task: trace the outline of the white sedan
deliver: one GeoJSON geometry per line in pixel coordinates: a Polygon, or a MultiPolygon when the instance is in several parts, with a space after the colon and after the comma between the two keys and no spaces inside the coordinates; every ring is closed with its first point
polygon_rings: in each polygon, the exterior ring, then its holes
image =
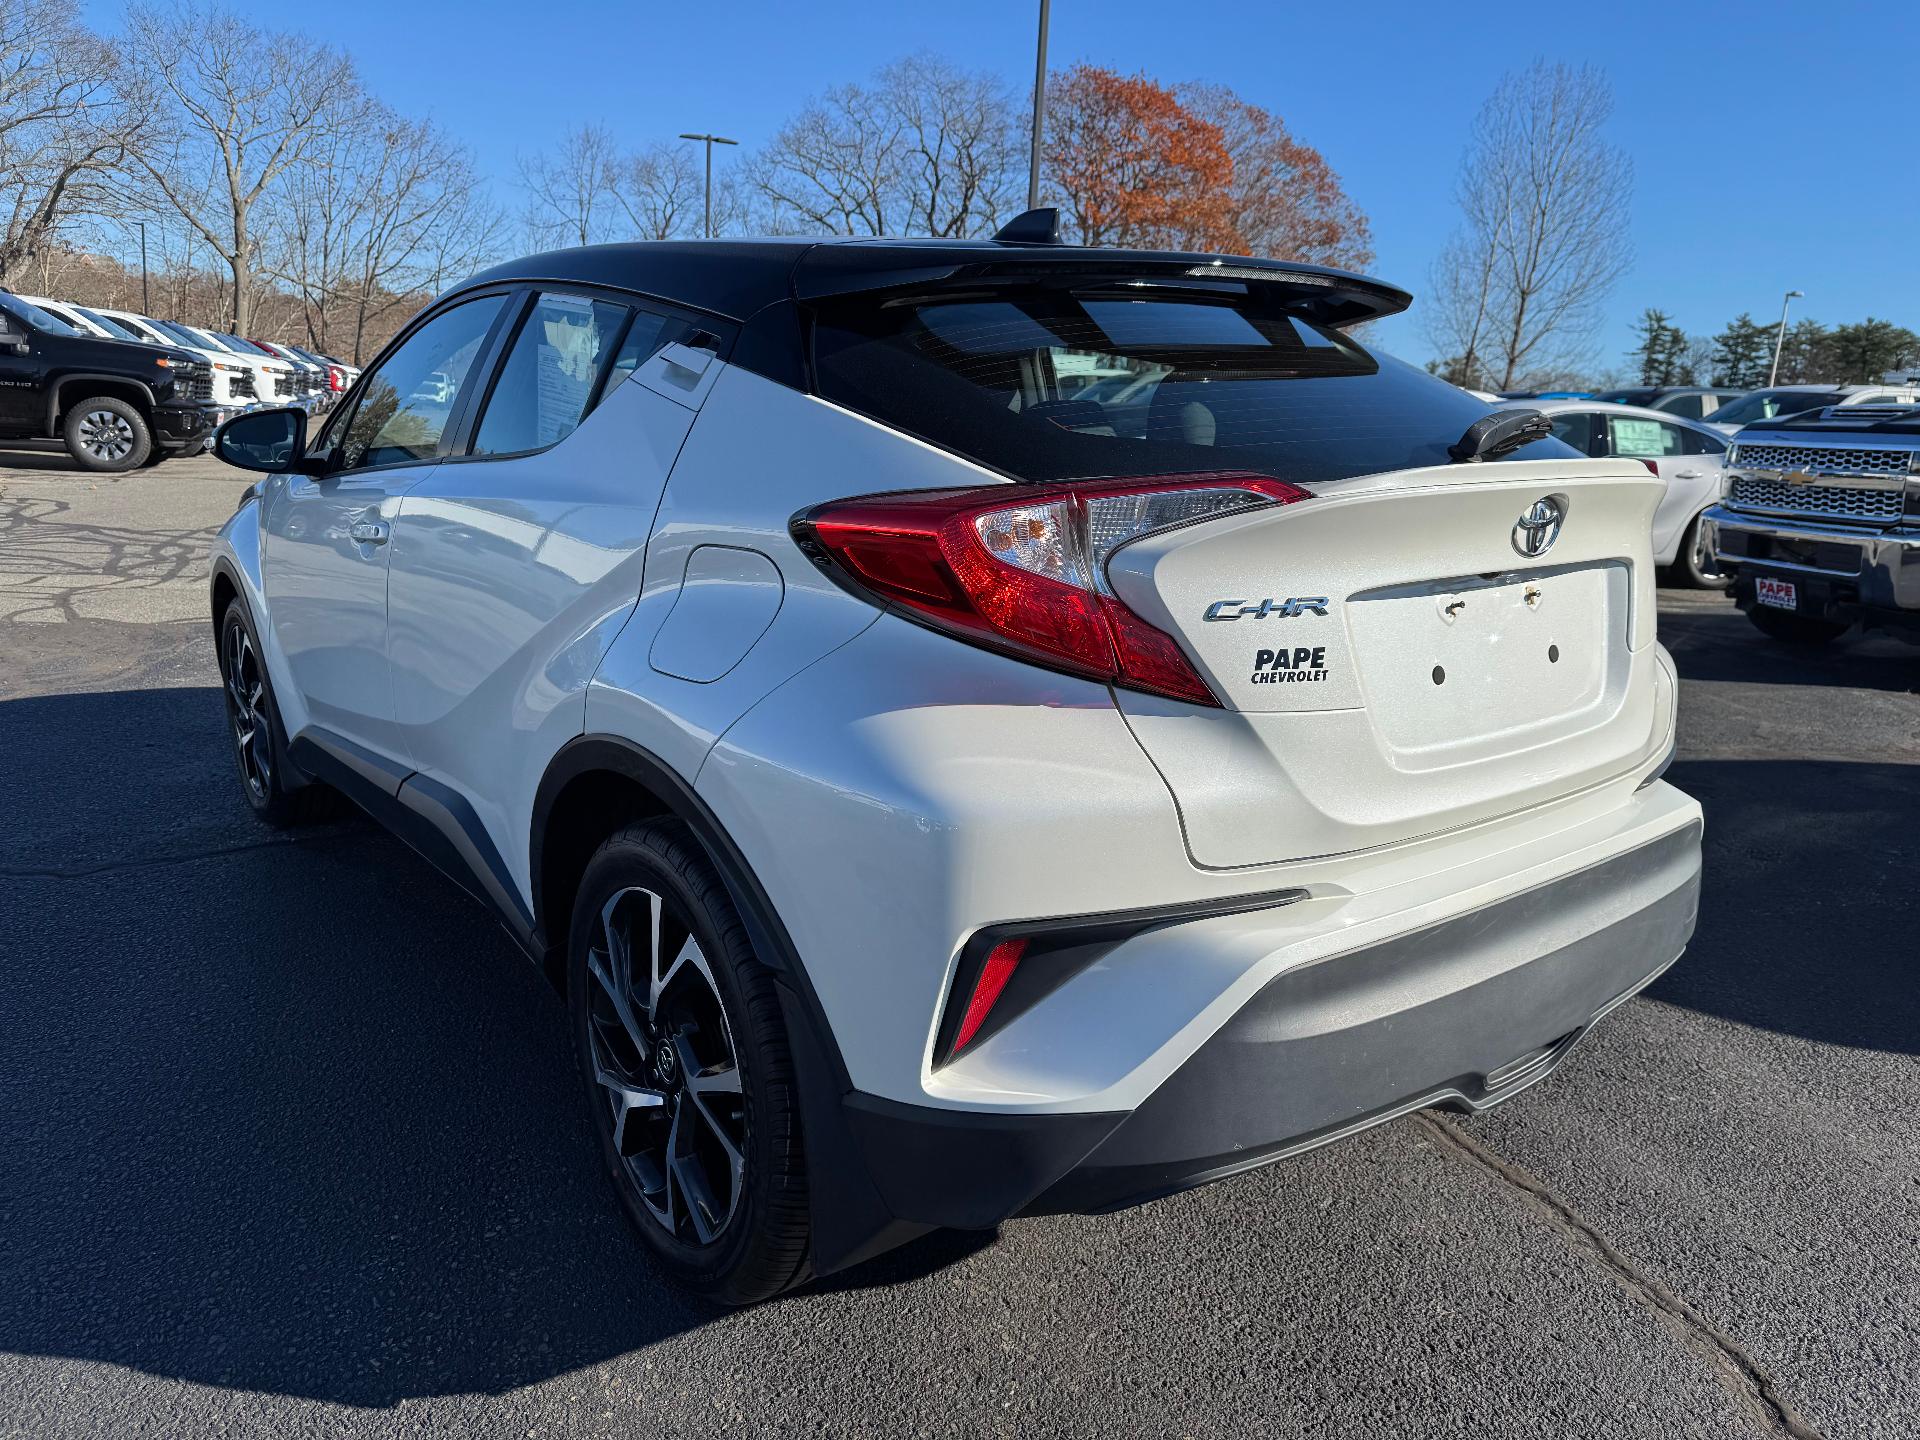
{"type": "Polygon", "coordinates": [[[1701,513],[1720,498],[1727,438],[1709,426],[1656,410],[1591,400],[1545,400],[1530,404],[1552,420],[1555,436],[1588,456],[1636,459],[1667,483],[1666,495],[1657,508],[1653,524],[1653,550],[1656,563],[1671,569],[1675,579],[1697,588],[1724,589],[1730,582],[1702,540],[1701,513]]]}

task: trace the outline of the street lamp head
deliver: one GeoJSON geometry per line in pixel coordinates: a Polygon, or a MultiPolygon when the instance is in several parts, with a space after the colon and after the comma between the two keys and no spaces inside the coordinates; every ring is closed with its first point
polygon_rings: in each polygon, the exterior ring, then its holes
{"type": "Polygon", "coordinates": [[[678,138],[705,142],[709,144],[738,145],[739,141],[732,139],[711,134],[682,132],[678,138]]]}
{"type": "Polygon", "coordinates": [[[1796,289],[1785,292],[1786,298],[1804,298],[1805,292],[1796,289]]]}

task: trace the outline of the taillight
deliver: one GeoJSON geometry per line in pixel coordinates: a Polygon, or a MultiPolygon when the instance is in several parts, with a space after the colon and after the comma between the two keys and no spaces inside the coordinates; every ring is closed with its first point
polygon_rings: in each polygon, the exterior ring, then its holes
{"type": "Polygon", "coordinates": [[[1640,461],[1650,472],[1656,476],[1661,474],[1655,461],[1644,457],[1640,457],[1640,461]]]}
{"type": "Polygon", "coordinates": [[[1308,499],[1308,491],[1269,477],[1234,473],[1097,481],[1055,486],[1010,485],[868,496],[830,503],[795,519],[794,536],[808,553],[875,597],[923,623],[1018,658],[1127,688],[1213,706],[1220,704],[1173,637],[1149,624],[1122,603],[1107,583],[1107,561],[1118,548],[1147,535],[1220,516],[1308,499]]]}

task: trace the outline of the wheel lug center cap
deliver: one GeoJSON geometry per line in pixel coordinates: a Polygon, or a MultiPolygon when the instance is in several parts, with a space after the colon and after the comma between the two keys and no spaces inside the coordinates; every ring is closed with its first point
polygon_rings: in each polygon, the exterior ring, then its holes
{"type": "Polygon", "coordinates": [[[656,1069],[662,1083],[671,1084],[677,1079],[678,1064],[673,1047],[667,1043],[661,1043],[657,1050],[656,1069]]]}

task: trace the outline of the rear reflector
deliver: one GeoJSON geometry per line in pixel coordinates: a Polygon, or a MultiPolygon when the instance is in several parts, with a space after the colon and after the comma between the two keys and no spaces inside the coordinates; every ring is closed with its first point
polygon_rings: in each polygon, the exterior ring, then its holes
{"type": "Polygon", "coordinates": [[[948,1058],[959,1053],[971,1042],[987,1019],[1018,965],[1028,943],[1024,936],[1001,941],[995,945],[985,960],[952,1045],[948,1058]]]}
{"type": "Polygon", "coordinates": [[[1270,477],[1234,473],[1098,481],[1059,486],[1008,485],[870,496],[830,503],[795,519],[795,539],[811,556],[869,594],[922,623],[1025,660],[1127,688],[1213,706],[1220,704],[1174,639],[1129,610],[1107,585],[1106,562],[1117,549],[1144,536],[1230,514],[1306,500],[1309,492],[1270,477]]]}

